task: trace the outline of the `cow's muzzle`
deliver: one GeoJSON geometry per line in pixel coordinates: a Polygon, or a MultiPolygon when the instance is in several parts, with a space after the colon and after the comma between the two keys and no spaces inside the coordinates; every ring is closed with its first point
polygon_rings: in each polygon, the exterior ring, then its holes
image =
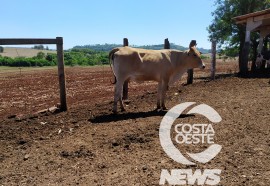
{"type": "Polygon", "coordinates": [[[205,69],[205,64],[202,64],[201,69],[205,69]]]}

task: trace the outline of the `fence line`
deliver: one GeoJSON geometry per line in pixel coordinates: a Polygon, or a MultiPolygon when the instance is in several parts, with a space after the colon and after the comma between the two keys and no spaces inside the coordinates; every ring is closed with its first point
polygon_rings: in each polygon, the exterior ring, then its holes
{"type": "Polygon", "coordinates": [[[65,111],[67,110],[66,93],[66,84],[64,66],[63,47],[63,38],[61,37],[57,37],[53,39],[37,38],[0,38],[0,45],[24,45],[43,44],[56,44],[57,49],[58,63],[58,76],[59,80],[60,98],[60,109],[61,111],[65,111]]]}

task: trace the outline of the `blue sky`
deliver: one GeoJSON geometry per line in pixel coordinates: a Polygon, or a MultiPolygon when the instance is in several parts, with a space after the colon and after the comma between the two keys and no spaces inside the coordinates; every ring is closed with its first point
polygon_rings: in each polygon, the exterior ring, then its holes
{"type": "MultiPolygon", "coordinates": [[[[200,0],[195,1],[181,0],[84,0],[45,0],[41,1],[35,0],[0,0],[1,23],[0,38],[53,38],[59,36],[64,37],[64,49],[71,48],[76,45],[113,43],[121,44],[124,37],[128,38],[130,44],[138,45],[157,44],[163,43],[165,38],[169,38],[170,42],[184,46],[188,46],[191,39],[196,39],[199,47],[210,48],[210,43],[208,40],[208,33],[206,29],[212,20],[211,12],[215,9],[213,0],[200,0]]],[[[55,46],[49,46],[50,49],[55,46]]]]}

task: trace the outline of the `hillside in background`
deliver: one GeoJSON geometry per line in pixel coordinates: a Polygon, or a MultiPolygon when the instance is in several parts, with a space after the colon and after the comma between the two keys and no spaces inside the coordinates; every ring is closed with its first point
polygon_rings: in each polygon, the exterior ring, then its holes
{"type": "MultiPolygon", "coordinates": [[[[53,53],[56,54],[56,51],[54,50],[41,50],[29,48],[11,47],[4,47],[4,52],[2,53],[0,53],[1,56],[5,56],[14,58],[15,57],[32,57],[37,56],[38,52],[43,52],[45,55],[49,53],[53,53]]],[[[75,49],[90,49],[94,51],[101,52],[108,52],[114,48],[116,47],[120,47],[123,45],[119,44],[96,44],[94,45],[79,45],[72,48],[75,49]]],[[[140,45],[142,46],[131,45],[131,47],[140,48],[157,50],[165,48],[163,44],[158,44],[160,45],[140,45]]],[[[183,51],[188,49],[189,48],[185,47],[172,43],[170,44],[171,48],[171,49],[175,49],[183,51]]],[[[209,50],[211,49],[198,48],[199,51],[205,54],[212,52],[209,50]]],[[[66,50],[69,51],[71,50],[66,50]]]]}
{"type": "MultiPolygon", "coordinates": [[[[77,49],[81,49],[85,48],[97,51],[103,51],[107,52],[111,50],[116,47],[120,47],[123,45],[119,44],[98,44],[94,45],[79,45],[72,48],[77,49]]],[[[150,49],[157,50],[165,48],[163,44],[159,44],[157,45],[143,45],[139,46],[135,45],[129,45],[132,47],[139,48],[150,49]]],[[[185,47],[172,43],[170,44],[171,48],[171,49],[175,49],[183,51],[188,49],[188,47],[185,47]]],[[[199,51],[206,54],[211,52],[210,49],[198,48],[199,51]]]]}
{"type": "MultiPolygon", "coordinates": [[[[28,48],[6,47],[2,53],[0,53],[0,66],[24,67],[37,66],[55,66],[57,63],[57,55],[55,50],[45,50],[28,48]]],[[[109,51],[114,48],[122,45],[110,44],[106,44],[104,45],[91,45],[77,46],[71,49],[64,51],[64,59],[65,65],[76,66],[74,65],[86,66],[91,65],[89,66],[104,64],[109,64],[108,55],[109,51]]],[[[137,46],[134,46],[138,48],[153,49],[157,50],[159,49],[163,49],[163,44],[159,45],[155,45],[137,46]]],[[[198,49],[205,55],[201,55],[201,59],[209,58],[208,54],[210,50],[198,49]]],[[[187,50],[187,48],[173,44],[171,44],[171,48],[181,50],[187,50]]]]}

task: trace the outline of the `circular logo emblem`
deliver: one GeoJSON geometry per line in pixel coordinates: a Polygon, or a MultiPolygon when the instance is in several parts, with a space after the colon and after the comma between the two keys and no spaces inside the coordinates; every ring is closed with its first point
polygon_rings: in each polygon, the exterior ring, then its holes
{"type": "MultiPolygon", "coordinates": [[[[188,124],[179,124],[175,126],[175,130],[177,133],[175,142],[179,143],[194,144],[198,143],[198,140],[191,141],[194,139],[199,139],[199,137],[206,136],[208,137],[207,143],[212,144],[208,148],[201,152],[197,153],[193,153],[185,152],[189,156],[189,160],[181,153],[179,149],[175,147],[171,138],[171,129],[174,122],[181,114],[185,110],[190,106],[195,104],[195,102],[186,102],[175,106],[166,113],[162,120],[160,124],[159,135],[161,145],[167,155],[175,161],[182,164],[189,165],[195,165],[194,161],[202,163],[206,163],[213,159],[220,151],[222,147],[218,144],[214,144],[213,139],[214,131],[211,124],[207,125],[208,124],[196,124],[192,125],[188,124]],[[203,128],[205,129],[200,130],[199,127],[203,128]],[[195,132],[191,133],[192,129],[195,132]]],[[[220,122],[222,119],[218,113],[211,107],[205,104],[201,104],[196,106],[189,110],[187,114],[199,114],[207,118],[210,122],[216,123],[220,122]]]]}

